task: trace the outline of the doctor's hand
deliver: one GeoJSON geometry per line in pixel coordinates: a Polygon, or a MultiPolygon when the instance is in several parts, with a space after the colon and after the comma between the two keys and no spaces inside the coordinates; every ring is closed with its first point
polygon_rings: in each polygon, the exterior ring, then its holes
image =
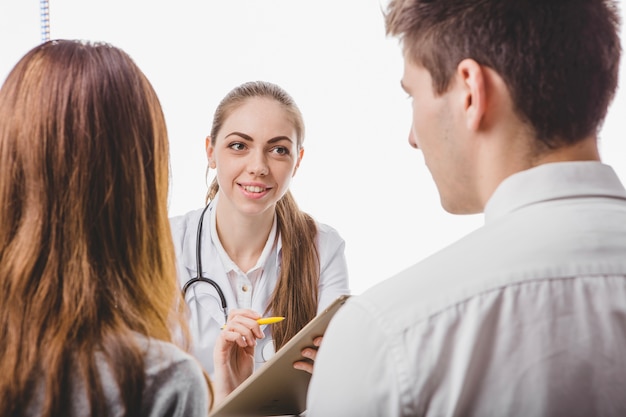
{"type": "Polygon", "coordinates": [[[317,353],[317,351],[323,340],[323,336],[317,336],[313,341],[314,346],[305,348],[301,351],[302,355],[305,359],[294,363],[294,368],[305,371],[311,374],[313,373],[314,363],[317,353]]]}
{"type": "Polygon", "coordinates": [[[235,309],[230,312],[225,326],[221,331],[216,342],[213,354],[214,366],[215,399],[217,404],[252,374],[254,367],[254,357],[256,340],[265,337],[256,320],[261,317],[257,312],[246,309],[235,309]]]}

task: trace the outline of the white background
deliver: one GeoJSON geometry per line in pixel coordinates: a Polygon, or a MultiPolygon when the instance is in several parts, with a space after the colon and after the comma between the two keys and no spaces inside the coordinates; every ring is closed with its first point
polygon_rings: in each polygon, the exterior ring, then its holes
{"type": "MultiPolygon", "coordinates": [[[[51,38],[66,38],[108,42],[127,51],[150,79],[161,101],[168,125],[171,144],[171,171],[170,215],[182,214],[203,205],[207,187],[204,139],[209,132],[213,112],[220,99],[233,87],[245,81],[262,79],[280,84],[293,96],[304,114],[306,127],[305,156],[291,188],[301,208],[323,222],[334,226],[346,240],[346,251],[353,292],[358,293],[427,256],[482,224],[483,215],[455,216],[445,213],[420,152],[410,148],[407,142],[410,120],[410,105],[399,85],[403,65],[397,40],[385,36],[381,6],[386,0],[189,0],[169,1],[147,0],[49,0],[51,38]]],[[[0,81],[4,80],[15,63],[31,48],[41,42],[39,0],[0,0],[0,81]]],[[[614,166],[622,179],[626,179],[626,122],[626,69],[622,64],[620,89],[600,135],[602,160],[614,166]]]]}

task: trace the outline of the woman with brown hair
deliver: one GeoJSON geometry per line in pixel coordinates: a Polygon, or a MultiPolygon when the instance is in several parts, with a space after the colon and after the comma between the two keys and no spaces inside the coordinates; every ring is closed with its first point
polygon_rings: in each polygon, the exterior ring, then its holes
{"type": "Polygon", "coordinates": [[[173,332],[185,334],[186,324],[177,313],[180,298],[167,208],[169,151],[165,122],[157,96],[147,79],[126,53],[108,44],[58,40],[39,45],[26,54],[12,70],[0,91],[0,323],[0,416],[181,416],[208,415],[211,385],[195,359],[172,344],[173,332]]]}
{"type": "MultiPolygon", "coordinates": [[[[177,251],[179,280],[191,312],[190,323],[194,353],[206,370],[220,382],[216,399],[233,389],[338,296],[349,293],[347,269],[344,252],[345,243],[335,229],[318,222],[299,209],[288,187],[299,166],[303,155],[304,125],[301,113],[291,96],[280,87],[268,82],[247,82],[231,90],[218,105],[206,146],[209,168],[216,169],[216,176],[208,192],[206,207],[171,219],[174,242],[177,251]],[[261,326],[256,320],[266,314],[285,317],[281,323],[261,326]]],[[[299,362],[296,366],[309,372],[313,369],[308,362],[299,362]]]]}

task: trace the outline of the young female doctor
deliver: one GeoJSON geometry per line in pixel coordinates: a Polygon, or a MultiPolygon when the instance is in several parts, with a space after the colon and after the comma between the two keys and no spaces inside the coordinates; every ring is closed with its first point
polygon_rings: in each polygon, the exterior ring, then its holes
{"type": "Polygon", "coordinates": [[[193,345],[191,350],[216,382],[216,400],[227,394],[269,358],[319,312],[340,295],[349,293],[347,268],[344,252],[344,241],[333,228],[317,222],[298,208],[289,190],[290,183],[303,157],[304,125],[302,115],[291,96],[277,85],[266,82],[249,82],[235,88],[221,101],[216,110],[210,135],[205,139],[209,168],[216,169],[216,176],[208,191],[206,207],[170,219],[178,258],[178,275],[190,313],[190,326],[193,345]],[[255,319],[268,315],[286,317],[281,323],[260,326],[255,319]]]}

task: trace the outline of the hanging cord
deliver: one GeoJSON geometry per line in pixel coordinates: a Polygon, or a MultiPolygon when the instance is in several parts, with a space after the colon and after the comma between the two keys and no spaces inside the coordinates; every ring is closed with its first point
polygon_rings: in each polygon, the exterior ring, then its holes
{"type": "Polygon", "coordinates": [[[50,40],[50,34],[49,11],[49,7],[48,0],[40,0],[40,6],[41,28],[41,42],[43,43],[50,40]]]}

